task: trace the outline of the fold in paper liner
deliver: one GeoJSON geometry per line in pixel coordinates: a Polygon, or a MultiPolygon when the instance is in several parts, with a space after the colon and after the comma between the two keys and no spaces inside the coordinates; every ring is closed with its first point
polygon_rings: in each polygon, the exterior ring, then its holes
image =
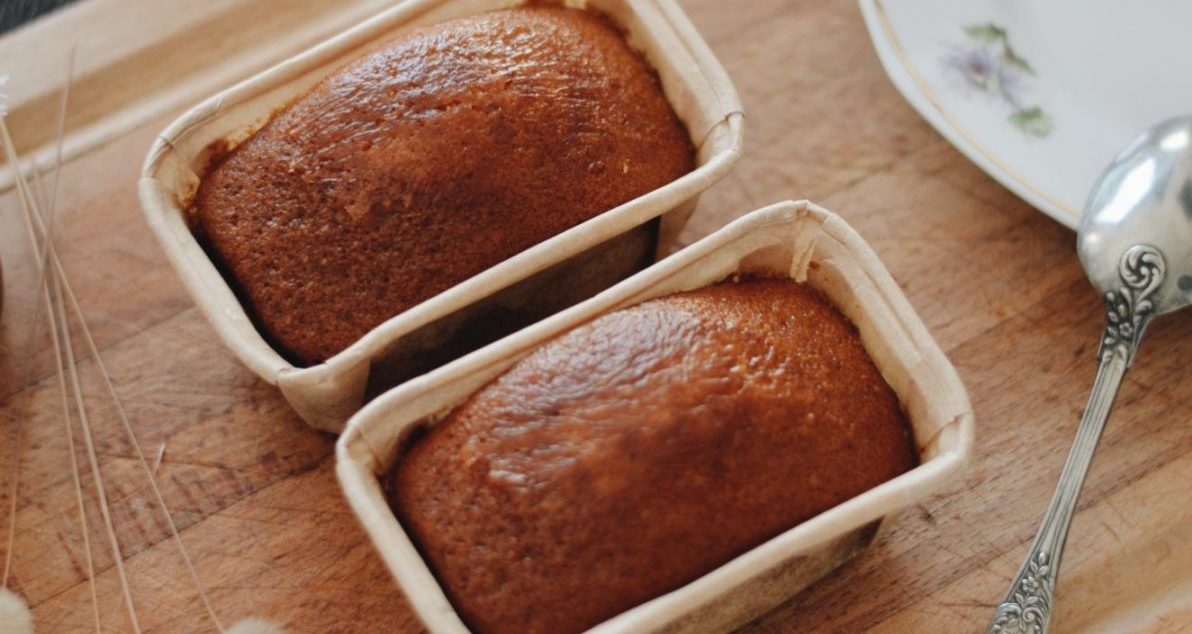
{"type": "Polygon", "coordinates": [[[957,374],[871,248],[839,217],[806,201],[781,203],[758,210],[589,300],[383,394],[352,417],[337,446],[337,472],[345,496],[408,599],[429,630],[435,634],[468,632],[391,510],[378,479],[394,465],[402,439],[418,427],[436,421],[534,349],[558,335],[597,316],[656,297],[707,286],[738,273],[784,273],[819,290],[856,325],[866,350],[900,399],[910,421],[921,465],[785,532],[681,588],[636,607],[590,630],[602,634],[653,631],[726,632],[763,614],[838,566],[873,539],[884,518],[955,481],[972,450],[973,413],[957,374]]]}
{"type": "Polygon", "coordinates": [[[724,70],[674,0],[567,0],[566,5],[603,11],[625,30],[631,46],[643,52],[660,77],[665,94],[691,134],[698,153],[695,171],[539,244],[386,321],[324,363],[305,368],[295,367],[274,350],[256,329],[232,290],[188,229],[184,212],[194,194],[214,143],[247,139],[275,111],[342,65],[400,33],[443,20],[524,3],[510,0],[407,0],[350,30],[215,96],[179,118],[160,135],[146,159],[138,189],[146,218],[188,291],[226,345],[257,375],[280,388],[289,404],[313,427],[340,432],[347,418],[373,394],[436,366],[434,355],[449,349],[493,311],[547,315],[587,298],[636,271],[653,259],[656,245],[671,245],[702,191],[724,176],[739,159],[744,119],[738,97],[724,70]],[[587,286],[558,285],[558,279],[586,280],[587,286]]]}

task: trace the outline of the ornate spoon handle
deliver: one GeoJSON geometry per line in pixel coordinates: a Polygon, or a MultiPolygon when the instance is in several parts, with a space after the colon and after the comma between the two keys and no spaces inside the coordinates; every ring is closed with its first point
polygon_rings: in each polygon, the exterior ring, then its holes
{"type": "Polygon", "coordinates": [[[1028,555],[996,613],[988,632],[992,634],[1042,634],[1047,631],[1055,587],[1066,537],[1079,494],[1120,384],[1133,359],[1143,332],[1155,309],[1149,297],[1160,285],[1165,275],[1165,263],[1159,251],[1145,245],[1137,245],[1128,249],[1121,259],[1118,272],[1123,286],[1106,294],[1107,323],[1101,344],[1099,370],[1075,440],[1060,476],[1058,485],[1028,555]]]}
{"type": "Polygon", "coordinates": [[[1090,399],[1077,433],[1076,439],[1061,474],[1058,485],[1039,530],[1024,562],[1007,594],[998,607],[989,632],[993,634],[1029,633],[1042,634],[1047,631],[1055,584],[1065,541],[1081,487],[1119,385],[1127,369],[1126,360],[1117,354],[1103,355],[1090,399]]]}

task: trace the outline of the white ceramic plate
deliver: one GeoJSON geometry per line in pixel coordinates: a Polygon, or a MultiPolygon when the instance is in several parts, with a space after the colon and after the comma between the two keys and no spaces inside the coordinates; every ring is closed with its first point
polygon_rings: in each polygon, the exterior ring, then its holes
{"type": "Polygon", "coordinates": [[[1164,119],[1192,111],[1192,2],[1181,0],[860,0],[867,26],[885,70],[904,96],[941,134],[991,176],[1038,209],[1067,226],[1075,229],[1091,185],[1120,148],[1148,127],[1164,119]]]}

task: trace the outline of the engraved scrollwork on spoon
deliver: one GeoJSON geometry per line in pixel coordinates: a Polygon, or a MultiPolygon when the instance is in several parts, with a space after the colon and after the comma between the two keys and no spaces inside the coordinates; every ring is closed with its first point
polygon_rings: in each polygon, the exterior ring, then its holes
{"type": "Polygon", "coordinates": [[[1149,298],[1163,282],[1166,272],[1166,264],[1161,252],[1148,245],[1140,244],[1131,247],[1123,254],[1119,264],[1119,276],[1124,285],[1118,289],[1105,294],[1107,319],[1100,352],[1101,357],[1112,353],[1121,354],[1128,364],[1132,359],[1143,329],[1154,312],[1154,304],[1149,298]]]}
{"type": "Polygon", "coordinates": [[[1012,594],[1012,600],[1006,601],[999,605],[990,632],[1001,634],[1042,634],[1045,630],[1052,602],[1052,593],[1051,570],[1048,553],[1041,551],[1029,561],[1012,594]]]}

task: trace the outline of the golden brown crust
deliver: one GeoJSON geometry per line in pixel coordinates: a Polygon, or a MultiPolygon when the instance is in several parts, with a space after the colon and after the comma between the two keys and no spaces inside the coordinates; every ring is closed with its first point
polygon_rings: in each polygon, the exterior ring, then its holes
{"type": "Polygon", "coordinates": [[[330,76],[228,155],[202,181],[192,212],[196,230],[264,332],[285,353],[304,365],[324,361],[388,318],[572,226],[674,180],[694,167],[694,151],[690,138],[663,95],[655,74],[606,20],[590,12],[552,7],[531,7],[492,12],[431,26],[407,35],[330,76]]]}
{"type": "Polygon", "coordinates": [[[578,632],[686,583],[785,530],[916,465],[907,424],[896,397],[866,353],[853,326],[810,287],[785,280],[754,280],[721,284],[652,301],[603,316],[542,346],[472,397],[414,443],[391,477],[393,506],[461,614],[474,630],[485,634],[578,632]]]}

